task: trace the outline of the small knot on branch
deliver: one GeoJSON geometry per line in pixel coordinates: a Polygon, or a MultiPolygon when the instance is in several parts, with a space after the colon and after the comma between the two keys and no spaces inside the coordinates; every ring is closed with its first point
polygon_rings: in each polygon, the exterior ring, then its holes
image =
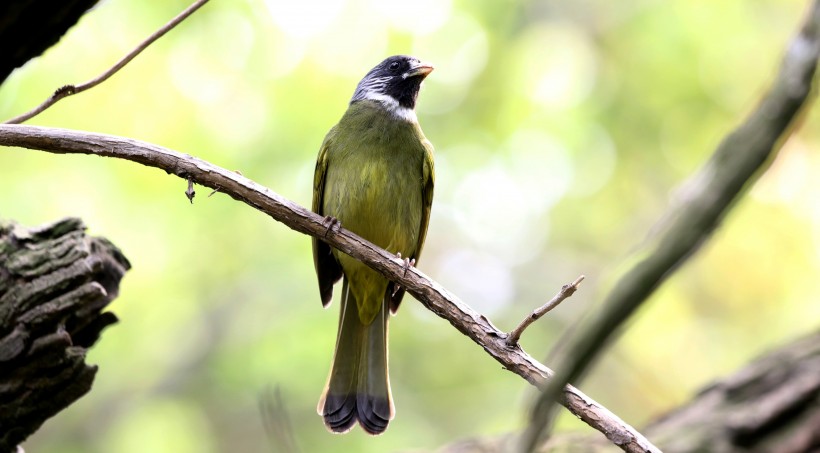
{"type": "Polygon", "coordinates": [[[57,89],[52,96],[52,99],[56,100],[71,95],[75,94],[77,90],[76,86],[69,84],[70,85],[65,85],[57,89]]]}

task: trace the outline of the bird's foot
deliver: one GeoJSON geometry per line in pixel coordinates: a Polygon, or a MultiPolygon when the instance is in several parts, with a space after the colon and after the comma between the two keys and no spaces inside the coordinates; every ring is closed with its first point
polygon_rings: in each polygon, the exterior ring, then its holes
{"type": "MultiPolygon", "coordinates": [[[[408,269],[415,266],[416,260],[408,258],[404,258],[404,272],[403,276],[407,277],[406,276],[408,269]]],[[[394,283],[394,289],[391,297],[395,296],[401,289],[401,285],[394,283]]],[[[402,256],[400,252],[396,254],[399,259],[402,259],[402,256]]]]}
{"type": "MultiPolygon", "coordinates": [[[[415,266],[417,260],[408,258],[404,258],[404,272],[403,276],[406,276],[408,269],[415,266]]],[[[396,256],[400,259],[402,259],[402,255],[399,251],[396,256]]]]}
{"type": "Polygon", "coordinates": [[[324,221],[323,221],[326,225],[326,230],[324,236],[327,237],[331,230],[337,233],[341,225],[340,221],[336,218],[329,215],[324,217],[324,221]]]}

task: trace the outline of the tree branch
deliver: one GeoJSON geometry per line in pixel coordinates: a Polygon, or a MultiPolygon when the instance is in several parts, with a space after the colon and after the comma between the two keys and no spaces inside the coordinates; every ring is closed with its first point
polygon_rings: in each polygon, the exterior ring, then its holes
{"type": "Polygon", "coordinates": [[[147,38],[110,68],[98,76],[84,83],[77,85],[66,85],[57,89],[51,96],[42,103],[30,111],[5,121],[5,124],[20,124],[32,118],[50,107],[63,98],[88,90],[105,81],[135,58],[140,53],[151,44],[161,37],[205,4],[209,0],[198,0],[147,38]]]}
{"type": "Polygon", "coordinates": [[[576,280],[569,284],[563,285],[560,291],[550,300],[545,304],[535,310],[529,315],[523,319],[519,325],[510,333],[506,339],[506,345],[511,346],[518,344],[521,336],[526,328],[547,313],[558,306],[562,302],[573,295],[582,281],[584,280],[585,276],[581,275],[576,280]]]}
{"type": "MultiPolygon", "coordinates": [[[[507,369],[519,375],[535,386],[543,388],[553,372],[534,359],[517,345],[511,347],[506,344],[507,335],[494,326],[486,317],[475,311],[415,267],[407,268],[402,260],[343,228],[328,230],[323,218],[257,183],[235,172],[229,171],[197,158],[141,141],[101,134],[42,127],[18,125],[0,125],[0,145],[28,148],[60,154],[86,154],[123,159],[164,170],[181,178],[217,190],[257,209],[298,232],[317,237],[343,252],[365,263],[391,280],[397,282],[432,312],[445,319],[461,332],[470,338],[507,369]]],[[[660,452],[654,446],[632,427],[572,386],[565,386],[560,402],[575,415],[600,432],[626,452],[660,452]]]]}
{"type": "Polygon", "coordinates": [[[557,368],[559,373],[538,400],[528,431],[526,442],[532,450],[542,435],[549,430],[553,413],[549,408],[562,392],[565,384],[576,380],[591,364],[632,313],[683,263],[705,242],[747,187],[751,185],[771,160],[790,133],[809,97],[820,51],[820,0],[815,0],[799,33],[790,43],[774,84],[745,122],[724,138],[711,158],[684,186],[676,203],[672,203],[652,239],[637,255],[645,257],[627,272],[615,285],[598,314],[567,343],[566,353],[557,368]]]}

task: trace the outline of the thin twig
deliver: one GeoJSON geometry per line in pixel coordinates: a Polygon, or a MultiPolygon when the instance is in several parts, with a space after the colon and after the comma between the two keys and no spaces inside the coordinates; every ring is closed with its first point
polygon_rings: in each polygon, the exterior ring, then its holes
{"type": "Polygon", "coordinates": [[[4,124],[20,124],[30,119],[44,111],[63,98],[88,90],[103,82],[121,69],[152,43],[161,37],[209,1],[207,0],[198,0],[151,35],[125,56],[114,65],[97,77],[79,85],[66,85],[56,90],[51,96],[38,106],[28,112],[7,120],[4,124]]]}
{"type": "Polygon", "coordinates": [[[637,254],[643,257],[620,278],[604,301],[601,309],[565,343],[565,353],[557,366],[559,373],[536,402],[525,437],[528,451],[532,451],[549,431],[555,416],[554,403],[560,401],[564,385],[579,378],[620,331],[622,326],[643,302],[672,274],[707,241],[737,200],[772,161],[808,104],[820,55],[820,0],[815,0],[798,34],[792,40],[787,48],[778,74],[771,87],[745,121],[723,139],[707,163],[687,183],[682,197],[670,205],[655,233],[637,254]]]}
{"type": "MultiPolygon", "coordinates": [[[[199,185],[215,189],[255,208],[297,231],[319,238],[339,250],[366,264],[402,286],[428,309],[448,322],[480,346],[506,369],[517,374],[542,390],[553,372],[517,346],[511,347],[506,344],[506,334],[497,328],[483,315],[475,311],[415,267],[406,268],[404,261],[341,227],[334,228],[334,234],[326,235],[328,224],[325,219],[243,176],[194,157],[148,143],[131,139],[95,133],[22,125],[0,125],[0,146],[14,146],[41,150],[59,154],[74,153],[119,158],[158,168],[187,180],[189,176],[199,185]]],[[[659,453],[658,449],[632,427],[577,389],[569,385],[564,388],[561,402],[572,413],[604,435],[624,451],[635,453],[659,453]]]]}
{"type": "Polygon", "coordinates": [[[569,284],[563,285],[561,289],[552,299],[542,306],[533,311],[530,315],[524,318],[521,322],[514,330],[510,332],[508,336],[505,340],[508,346],[513,346],[518,344],[521,336],[526,328],[547,313],[558,306],[562,302],[573,295],[582,281],[586,278],[581,274],[576,280],[569,284]]]}

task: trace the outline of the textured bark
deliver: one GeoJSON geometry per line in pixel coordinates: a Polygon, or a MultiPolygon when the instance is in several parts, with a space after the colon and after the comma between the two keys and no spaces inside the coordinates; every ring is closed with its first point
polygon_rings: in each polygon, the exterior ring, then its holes
{"type": "MultiPolygon", "coordinates": [[[[735,373],[716,382],[703,389],[688,402],[653,422],[641,431],[659,448],[666,453],[795,453],[820,452],[820,331],[756,359],[735,373]]],[[[618,452],[618,448],[598,435],[556,434],[545,444],[538,448],[538,452],[588,452],[593,453],[618,452]]],[[[518,436],[508,435],[466,440],[443,447],[440,453],[490,453],[516,451],[518,436]]]]}
{"type": "Polygon", "coordinates": [[[70,218],[32,229],[0,222],[0,452],[12,451],[44,422],[89,391],[96,371],[96,366],[85,364],[85,351],[96,342],[105,327],[118,320],[113,313],[101,311],[117,296],[120,279],[131,266],[118,249],[105,239],[87,237],[84,232],[85,227],[79,219],[70,218]]]}

